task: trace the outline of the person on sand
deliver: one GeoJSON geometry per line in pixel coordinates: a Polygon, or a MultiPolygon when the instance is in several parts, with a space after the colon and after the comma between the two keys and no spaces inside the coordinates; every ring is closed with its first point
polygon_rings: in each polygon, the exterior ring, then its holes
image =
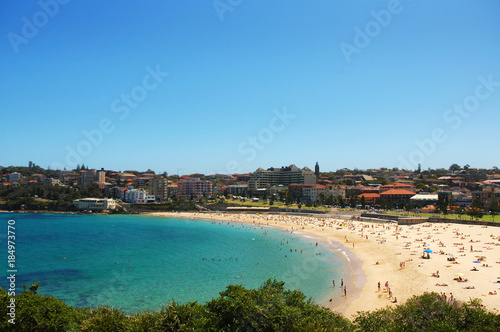
{"type": "Polygon", "coordinates": [[[379,292],[381,288],[381,284],[379,280],[378,285],[378,290],[379,292]]]}
{"type": "Polygon", "coordinates": [[[496,290],[492,292],[490,290],[489,295],[497,295],[497,294],[496,290]]]}
{"type": "Polygon", "coordinates": [[[394,297],[394,301],[393,299],[392,303],[397,303],[397,297],[394,297]]]}

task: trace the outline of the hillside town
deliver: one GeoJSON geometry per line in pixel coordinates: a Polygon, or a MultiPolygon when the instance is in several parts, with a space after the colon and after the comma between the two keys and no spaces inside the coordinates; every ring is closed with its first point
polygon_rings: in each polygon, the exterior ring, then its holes
{"type": "MultiPolygon", "coordinates": [[[[10,202],[23,197],[13,197],[12,193],[16,188],[31,187],[34,191],[25,191],[31,202],[42,202],[49,203],[65,197],[73,197],[72,204],[74,208],[82,210],[112,210],[124,205],[152,205],[178,201],[204,203],[211,201],[240,203],[248,201],[255,202],[264,202],[270,206],[276,204],[305,206],[309,208],[324,207],[394,209],[433,213],[452,213],[463,214],[473,209],[494,214],[499,210],[500,188],[500,172],[497,167],[481,169],[453,164],[447,169],[418,169],[414,171],[384,168],[361,170],[340,169],[334,172],[320,172],[319,163],[315,164],[314,171],[307,167],[300,168],[294,165],[266,168],[259,168],[252,173],[242,174],[210,174],[170,175],[166,173],[158,174],[151,170],[143,171],[130,170],[120,171],[90,168],[80,164],[74,170],[56,170],[44,169],[30,161],[27,167],[0,167],[0,205],[4,209],[17,209],[10,202]],[[46,187],[58,188],[59,192],[51,191],[46,187]],[[41,194],[30,195],[37,190],[41,194]]],[[[30,208],[25,204],[19,204],[19,209],[30,208]]]]}

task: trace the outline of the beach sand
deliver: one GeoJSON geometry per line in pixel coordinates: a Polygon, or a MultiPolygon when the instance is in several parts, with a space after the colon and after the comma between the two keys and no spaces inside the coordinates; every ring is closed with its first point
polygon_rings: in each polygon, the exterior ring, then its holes
{"type": "MultiPolygon", "coordinates": [[[[359,276],[351,280],[345,280],[349,293],[342,302],[335,302],[331,309],[339,312],[350,318],[359,311],[368,311],[395,305],[392,301],[396,297],[398,303],[403,303],[414,295],[419,295],[425,292],[445,293],[448,300],[453,299],[465,302],[472,298],[479,298],[488,310],[496,311],[500,310],[500,227],[490,227],[469,225],[424,223],[411,226],[385,222],[371,222],[331,218],[326,215],[318,217],[266,214],[192,213],[157,212],[148,214],[153,216],[203,219],[266,225],[319,239],[337,249],[339,244],[357,259],[358,264],[354,268],[359,271],[359,276]],[[421,258],[425,249],[432,250],[428,259],[421,258]],[[387,281],[394,298],[389,298],[389,289],[385,287],[387,281]],[[455,280],[459,275],[468,282],[460,282],[455,280]],[[431,276],[439,271],[439,277],[431,276]],[[478,271],[470,271],[475,267],[478,271]]],[[[341,280],[336,280],[337,288],[341,280]]],[[[332,298],[335,292],[332,288],[332,298]]]]}

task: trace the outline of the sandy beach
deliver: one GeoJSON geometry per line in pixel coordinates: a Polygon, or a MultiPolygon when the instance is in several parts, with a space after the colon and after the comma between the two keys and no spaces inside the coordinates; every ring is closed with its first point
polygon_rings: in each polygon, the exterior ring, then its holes
{"type": "MultiPolygon", "coordinates": [[[[343,302],[332,305],[331,309],[342,313],[348,318],[360,311],[367,311],[395,305],[394,298],[399,303],[403,303],[414,295],[430,292],[444,293],[448,301],[467,301],[472,298],[479,298],[488,310],[496,311],[500,309],[500,281],[500,227],[473,226],[469,225],[424,223],[411,226],[399,226],[394,223],[336,219],[325,216],[318,217],[264,214],[194,213],[157,212],[148,214],[153,216],[204,219],[256,224],[272,226],[287,231],[319,238],[337,248],[339,243],[360,261],[358,269],[360,277],[355,280],[345,280],[349,293],[343,302]],[[421,258],[427,254],[430,258],[421,258]]],[[[338,287],[340,281],[336,281],[338,287]]]]}

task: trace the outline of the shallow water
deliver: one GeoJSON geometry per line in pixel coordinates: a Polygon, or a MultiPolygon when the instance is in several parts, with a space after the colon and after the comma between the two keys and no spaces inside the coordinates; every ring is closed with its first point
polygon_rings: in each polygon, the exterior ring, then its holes
{"type": "MultiPolygon", "coordinates": [[[[349,266],[346,257],[328,246],[307,238],[269,227],[185,219],[122,215],[107,216],[59,214],[0,214],[0,218],[4,232],[0,236],[0,246],[6,248],[7,220],[12,219],[16,221],[16,285],[18,293],[22,291],[22,285],[40,281],[40,294],[54,296],[73,306],[86,307],[101,305],[111,305],[132,312],[149,309],[155,310],[172,300],[182,303],[197,301],[203,303],[215,297],[230,284],[241,284],[249,288],[259,287],[269,278],[284,280],[287,288],[300,290],[320,304],[326,305],[332,294],[332,279],[338,281],[348,274],[349,266]]],[[[7,278],[1,278],[0,287],[8,289],[7,278]]],[[[7,254],[5,254],[5,266],[7,266],[7,254]]]]}

